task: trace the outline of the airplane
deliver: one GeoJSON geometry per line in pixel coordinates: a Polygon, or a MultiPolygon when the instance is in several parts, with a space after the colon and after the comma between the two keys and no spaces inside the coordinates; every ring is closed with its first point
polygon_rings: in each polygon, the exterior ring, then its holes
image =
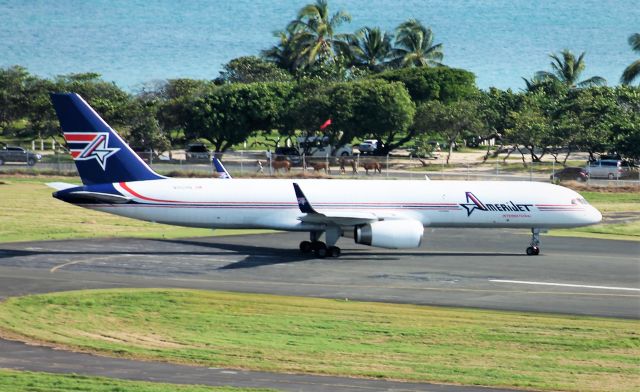
{"type": "Polygon", "coordinates": [[[212,163],[215,169],[219,179],[232,179],[232,177],[219,159],[215,157],[212,158],[212,163]]]}
{"type": "Polygon", "coordinates": [[[83,185],[52,183],[55,198],[81,207],[137,219],[167,224],[201,228],[266,229],[309,233],[309,240],[300,242],[299,247],[303,253],[312,253],[319,258],[340,256],[342,250],[335,245],[341,237],[353,237],[355,243],[393,249],[419,247],[422,241],[425,227],[491,228],[530,228],[532,235],[525,254],[537,256],[540,252],[540,232],[550,228],[568,228],[595,224],[601,222],[602,214],[576,192],[567,188],[549,183],[497,181],[352,180],[320,179],[238,179],[220,181],[213,179],[170,178],[158,174],[136,155],[122,138],[76,93],[60,93],[50,95],[63,132],[83,185]]]}

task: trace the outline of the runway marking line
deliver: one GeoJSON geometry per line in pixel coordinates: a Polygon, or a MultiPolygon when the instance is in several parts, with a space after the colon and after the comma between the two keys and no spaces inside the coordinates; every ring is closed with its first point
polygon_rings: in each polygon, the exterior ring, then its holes
{"type": "Polygon", "coordinates": [[[104,256],[96,257],[85,259],[77,260],[58,265],[55,266],[50,269],[50,273],[54,273],[58,270],[67,266],[83,263],[86,263],[94,261],[107,259],[115,257],[119,257],[123,255],[110,255],[108,256],[104,256]]]}
{"type": "Polygon", "coordinates": [[[616,287],[608,286],[586,285],[563,283],[544,282],[528,281],[508,280],[490,279],[489,282],[502,283],[522,284],[529,285],[554,286],[563,287],[583,288],[587,288],[605,290],[610,290],[633,291],[640,292],[640,288],[616,287]]]}

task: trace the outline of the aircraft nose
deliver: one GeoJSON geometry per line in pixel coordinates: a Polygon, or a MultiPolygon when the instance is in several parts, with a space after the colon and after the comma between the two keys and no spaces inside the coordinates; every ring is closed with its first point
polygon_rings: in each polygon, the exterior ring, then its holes
{"type": "Polygon", "coordinates": [[[602,215],[599,210],[594,207],[591,207],[591,212],[590,210],[589,218],[590,224],[596,224],[601,222],[602,220],[602,215]]]}

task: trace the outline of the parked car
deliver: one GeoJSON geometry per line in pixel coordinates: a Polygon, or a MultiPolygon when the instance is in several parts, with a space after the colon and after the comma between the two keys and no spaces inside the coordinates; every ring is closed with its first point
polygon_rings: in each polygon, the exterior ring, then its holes
{"type": "Polygon", "coordinates": [[[203,161],[210,162],[211,158],[211,153],[209,149],[202,143],[193,143],[188,145],[185,151],[186,161],[203,161]]]}
{"type": "Polygon", "coordinates": [[[617,179],[630,176],[632,172],[629,164],[620,160],[612,159],[601,159],[596,161],[590,162],[587,165],[586,170],[590,178],[600,178],[617,179]]]}
{"type": "Polygon", "coordinates": [[[0,151],[0,165],[10,162],[22,163],[26,163],[27,165],[32,166],[42,159],[41,154],[37,154],[33,152],[27,150],[21,147],[13,146],[4,146],[0,151]]]}
{"type": "Polygon", "coordinates": [[[378,141],[374,139],[366,139],[361,143],[359,144],[358,149],[362,155],[372,154],[375,153],[378,147],[378,141]]]}
{"type": "Polygon", "coordinates": [[[589,180],[589,175],[585,169],[578,167],[567,167],[551,175],[550,178],[553,182],[558,181],[574,180],[580,182],[585,182],[589,180]]]}

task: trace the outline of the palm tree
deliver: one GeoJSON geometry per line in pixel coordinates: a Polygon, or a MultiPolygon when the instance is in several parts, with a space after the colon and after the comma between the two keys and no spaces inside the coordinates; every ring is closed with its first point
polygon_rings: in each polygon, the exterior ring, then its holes
{"type": "Polygon", "coordinates": [[[342,50],[346,50],[349,34],[337,34],[336,30],[342,23],[351,21],[351,17],[346,11],[339,11],[330,16],[329,8],[327,0],[316,0],[316,3],[306,5],[300,10],[296,19],[289,23],[288,29],[291,33],[293,42],[296,48],[296,58],[299,65],[304,66],[312,65],[318,61],[334,61],[337,54],[342,50]]]}
{"type": "Polygon", "coordinates": [[[377,27],[373,28],[367,27],[363,27],[355,33],[350,43],[349,53],[352,60],[353,65],[365,67],[373,71],[379,71],[386,66],[391,54],[392,46],[392,35],[386,32],[382,31],[377,27]]]}
{"type": "Polygon", "coordinates": [[[431,29],[426,27],[419,21],[414,18],[402,23],[397,27],[396,32],[395,48],[393,49],[394,61],[397,65],[402,67],[421,66],[436,66],[440,65],[443,58],[442,44],[433,45],[433,34],[431,29]]]}
{"type": "Polygon", "coordinates": [[[584,61],[585,51],[576,59],[571,50],[565,49],[559,55],[550,53],[552,72],[540,71],[535,74],[534,80],[539,81],[556,81],[561,83],[570,88],[577,88],[593,86],[606,85],[606,81],[604,78],[597,76],[578,82],[581,74],[585,68],[585,63],[584,61]]]}
{"type": "Polygon", "coordinates": [[[261,52],[262,57],[273,62],[281,68],[293,72],[296,68],[296,51],[292,31],[278,31],[273,34],[279,40],[278,44],[261,52]]]}
{"type": "MultiPolygon", "coordinates": [[[[640,77],[640,59],[633,62],[627,67],[625,69],[620,80],[624,84],[631,84],[636,78],[640,77]]],[[[640,33],[635,33],[628,38],[628,42],[634,52],[640,54],[640,33]]]]}

